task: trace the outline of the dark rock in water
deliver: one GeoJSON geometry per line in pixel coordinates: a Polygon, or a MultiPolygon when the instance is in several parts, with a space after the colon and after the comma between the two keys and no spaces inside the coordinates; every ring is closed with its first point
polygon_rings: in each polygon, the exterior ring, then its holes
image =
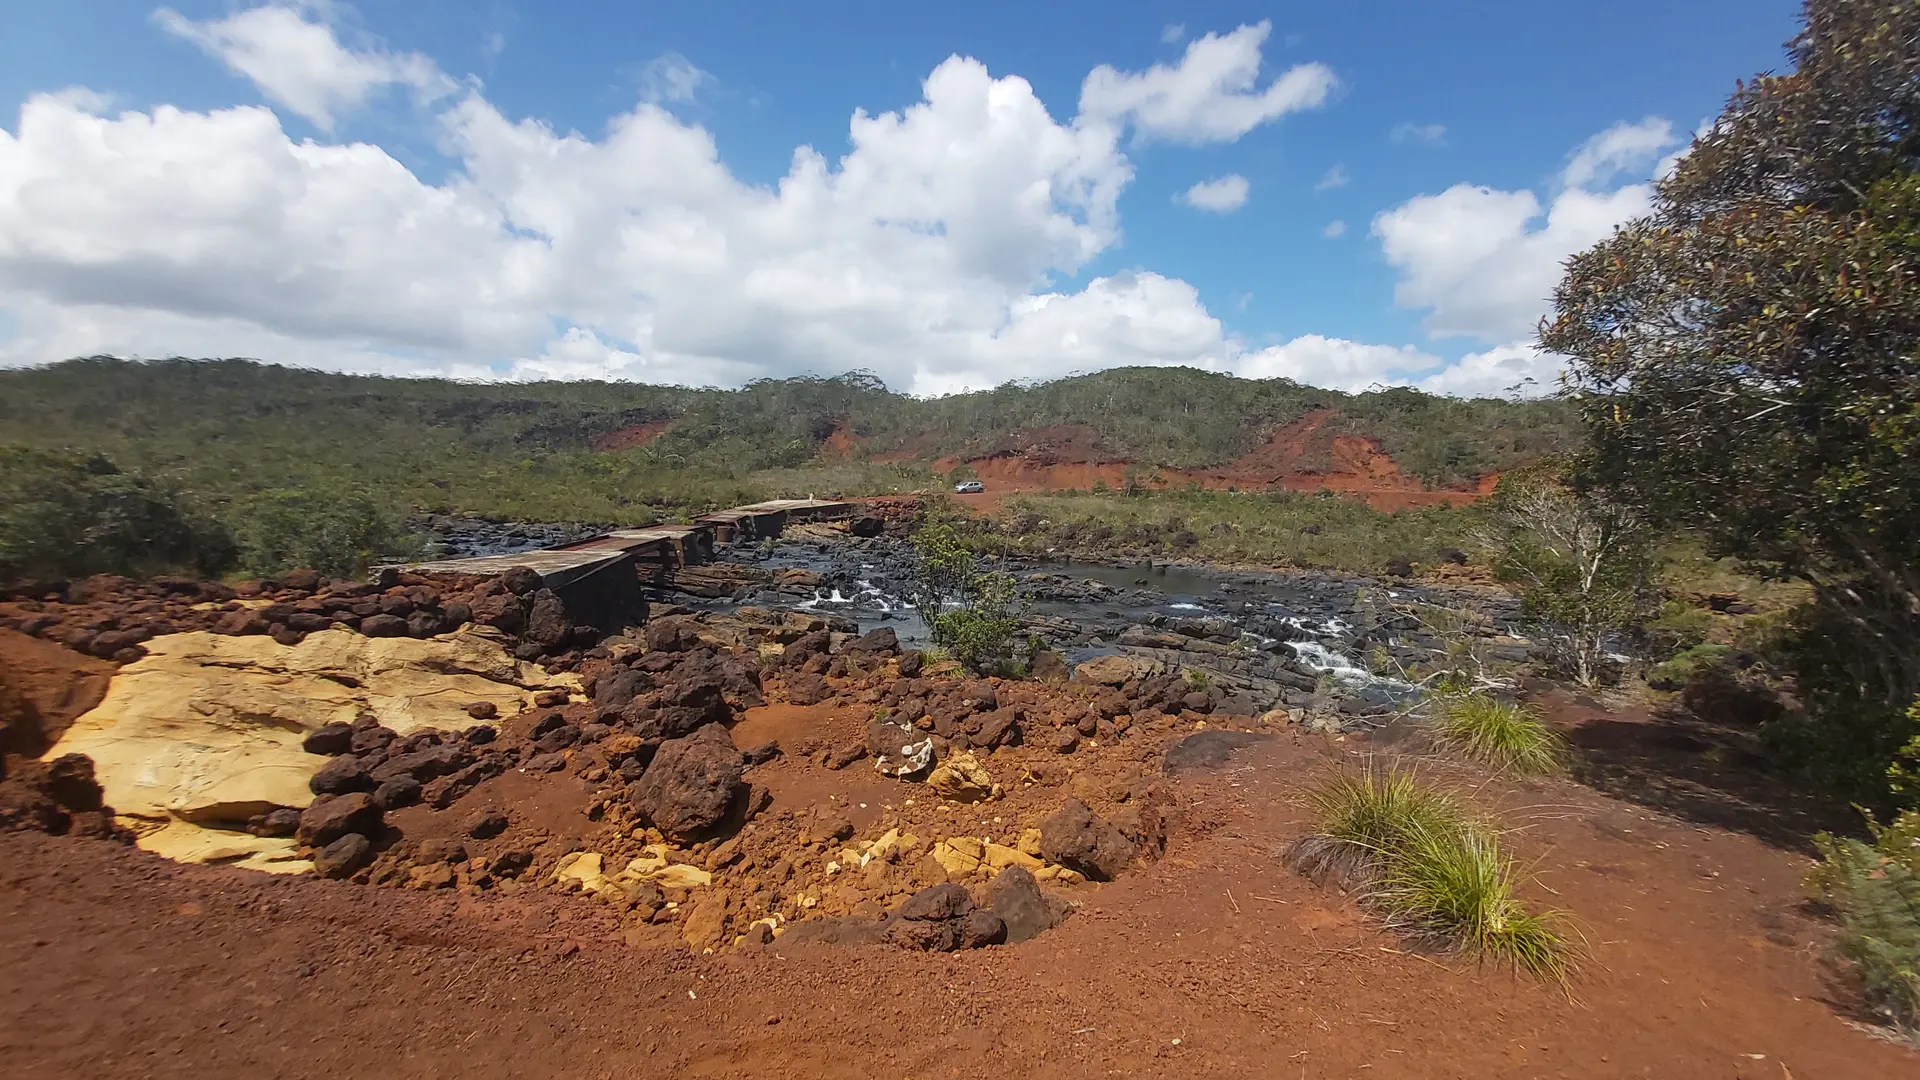
{"type": "Polygon", "coordinates": [[[316,874],[322,878],[337,879],[348,877],[369,863],[373,855],[373,845],[366,835],[356,833],[349,833],[334,840],[315,853],[313,860],[316,874]]]}
{"type": "Polygon", "coordinates": [[[1136,853],[1134,846],[1118,828],[1098,816],[1082,801],[1069,798],[1061,809],[1043,821],[1041,827],[1041,853],[1049,861],[1076,871],[1091,880],[1106,881],[1114,879],[1130,864],[1136,853]]]}
{"type": "Polygon", "coordinates": [[[1210,729],[1187,736],[1166,753],[1164,770],[1169,774],[1191,769],[1213,769],[1224,765],[1235,751],[1269,739],[1271,735],[1218,729],[1210,729]]]}
{"type": "Polygon", "coordinates": [[[884,519],[877,516],[869,515],[853,519],[849,524],[848,530],[851,535],[862,538],[869,538],[878,537],[884,531],[885,523],[884,519]]]}

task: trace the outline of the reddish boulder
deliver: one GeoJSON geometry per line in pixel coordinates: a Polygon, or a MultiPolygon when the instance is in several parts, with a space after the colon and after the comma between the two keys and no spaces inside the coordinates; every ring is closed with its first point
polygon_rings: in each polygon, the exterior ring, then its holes
{"type": "Polygon", "coordinates": [[[383,825],[383,813],[368,794],[359,792],[317,800],[302,813],[295,837],[302,845],[321,848],[350,833],[370,834],[379,832],[383,825]]]}
{"type": "Polygon", "coordinates": [[[643,775],[630,791],[631,804],[655,827],[676,843],[689,842],[705,835],[724,820],[733,803],[744,794],[745,762],[725,728],[711,723],[691,735],[663,742],[643,775]]]}
{"type": "Polygon", "coordinates": [[[1117,827],[1094,814],[1084,802],[1069,798],[1059,811],[1042,821],[1040,844],[1042,855],[1049,861],[1081,873],[1090,880],[1105,881],[1114,879],[1129,865],[1136,853],[1135,846],[1117,827]]]}

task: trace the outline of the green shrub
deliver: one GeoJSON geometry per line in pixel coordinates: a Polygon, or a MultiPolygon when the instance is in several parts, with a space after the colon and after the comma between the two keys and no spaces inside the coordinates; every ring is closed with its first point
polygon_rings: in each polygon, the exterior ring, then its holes
{"type": "Polygon", "coordinates": [[[0,580],[13,577],[77,577],[101,572],[141,576],[173,571],[207,575],[218,574],[234,560],[234,543],[221,526],[200,512],[186,495],[165,483],[122,470],[103,455],[87,456],[0,446],[0,580]]]}
{"type": "Polygon", "coordinates": [[[1679,691],[1704,668],[1723,665],[1734,650],[1729,646],[1714,644],[1696,644],[1677,653],[1648,671],[1645,682],[1653,689],[1665,691],[1679,691]]]}
{"type": "Polygon", "coordinates": [[[1285,855],[1289,863],[1310,877],[1359,889],[1364,899],[1383,913],[1390,927],[1510,964],[1557,983],[1571,976],[1575,949],[1558,927],[1556,913],[1531,913],[1512,893],[1516,867],[1502,852],[1497,836],[1482,823],[1472,819],[1450,795],[1419,782],[1411,772],[1391,769],[1338,777],[1311,795],[1320,817],[1320,830],[1293,843],[1285,855]]]}
{"type": "Polygon", "coordinates": [[[1524,774],[1545,774],[1560,771],[1565,757],[1565,740],[1545,724],[1541,711],[1532,705],[1502,701],[1485,694],[1444,694],[1435,703],[1431,727],[1436,737],[1444,744],[1482,763],[1524,774]]]}
{"type": "Polygon", "coordinates": [[[1913,1035],[1920,1026],[1920,812],[1909,811],[1897,816],[1891,826],[1881,827],[1869,819],[1873,844],[1821,834],[1814,839],[1823,859],[1809,875],[1809,886],[1837,912],[1840,926],[1837,949],[1842,959],[1855,972],[1866,1005],[1886,1020],[1913,1035]]]}
{"type": "Polygon", "coordinates": [[[379,556],[400,554],[408,540],[372,498],[362,491],[300,491],[275,489],[249,496],[236,503],[231,512],[235,534],[243,549],[243,569],[255,575],[268,576],[294,568],[309,568],[334,577],[360,576],[379,556]]]}

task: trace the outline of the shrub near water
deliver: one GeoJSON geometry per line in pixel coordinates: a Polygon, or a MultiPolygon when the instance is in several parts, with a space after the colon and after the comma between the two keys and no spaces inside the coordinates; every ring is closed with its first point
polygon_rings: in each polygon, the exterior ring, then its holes
{"type": "Polygon", "coordinates": [[[1433,733],[1443,743],[1480,762],[1522,774],[1544,774],[1558,772],[1564,760],[1565,741],[1545,723],[1539,708],[1530,705],[1503,701],[1483,694],[1458,694],[1441,697],[1436,704],[1432,724],[1433,733]]]}
{"type": "Polygon", "coordinates": [[[1514,863],[1503,854],[1497,835],[1469,816],[1450,795],[1420,783],[1410,771],[1370,771],[1358,777],[1340,776],[1312,795],[1321,817],[1321,830],[1294,843],[1285,854],[1289,863],[1312,878],[1358,888],[1366,901],[1381,911],[1392,928],[1498,960],[1558,983],[1571,975],[1572,948],[1550,913],[1532,913],[1513,895],[1514,863]]]}

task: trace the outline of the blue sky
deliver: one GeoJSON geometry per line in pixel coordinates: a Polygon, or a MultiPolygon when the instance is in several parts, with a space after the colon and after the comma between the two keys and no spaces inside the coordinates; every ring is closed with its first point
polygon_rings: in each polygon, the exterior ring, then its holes
{"type": "Polygon", "coordinates": [[[71,1],[7,13],[0,66],[0,364],[42,363],[81,353],[245,355],[318,367],[479,377],[603,377],[727,384],[758,376],[871,368],[899,388],[932,393],[1126,363],[1181,363],[1346,388],[1404,382],[1452,393],[1498,393],[1524,375],[1548,384],[1556,364],[1526,347],[1559,260],[1645,207],[1648,182],[1741,78],[1779,66],[1799,8],[1787,0],[1549,3],[766,5],[393,0],[280,3],[71,1]],[[819,152],[817,180],[796,184],[795,149],[819,152]],[[855,111],[892,120],[852,135],[855,111]]]}

